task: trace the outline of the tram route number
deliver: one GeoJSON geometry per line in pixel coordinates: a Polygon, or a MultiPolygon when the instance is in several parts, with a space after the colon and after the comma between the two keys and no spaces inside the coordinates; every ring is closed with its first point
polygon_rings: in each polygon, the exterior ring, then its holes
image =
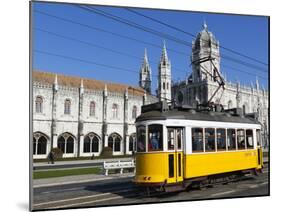
{"type": "Polygon", "coordinates": [[[256,156],[256,152],[248,152],[244,154],[246,155],[244,156],[248,157],[252,156],[256,156]]]}

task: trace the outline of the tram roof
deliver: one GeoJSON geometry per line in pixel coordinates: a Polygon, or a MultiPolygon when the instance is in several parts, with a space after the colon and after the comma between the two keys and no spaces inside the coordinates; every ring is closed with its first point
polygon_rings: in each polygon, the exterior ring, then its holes
{"type": "Polygon", "coordinates": [[[234,115],[227,112],[221,112],[205,111],[187,110],[183,110],[178,108],[174,108],[169,110],[163,111],[155,109],[153,109],[149,111],[142,112],[140,116],[137,117],[136,122],[152,120],[166,120],[170,119],[191,120],[205,121],[222,122],[242,123],[253,124],[260,124],[257,120],[251,117],[245,116],[234,115]]]}

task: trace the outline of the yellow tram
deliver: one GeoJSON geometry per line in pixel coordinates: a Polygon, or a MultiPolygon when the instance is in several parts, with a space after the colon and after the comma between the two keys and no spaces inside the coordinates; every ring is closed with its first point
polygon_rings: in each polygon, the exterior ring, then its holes
{"type": "Polygon", "coordinates": [[[255,171],[260,171],[263,165],[262,154],[260,143],[261,136],[260,134],[261,126],[255,119],[246,117],[237,113],[237,109],[227,112],[199,111],[180,108],[168,109],[163,101],[159,103],[143,106],[141,115],[136,119],[137,137],[136,172],[134,182],[140,185],[157,188],[164,190],[168,190],[167,188],[173,186],[184,188],[192,182],[225,173],[235,173],[246,170],[255,171]]]}

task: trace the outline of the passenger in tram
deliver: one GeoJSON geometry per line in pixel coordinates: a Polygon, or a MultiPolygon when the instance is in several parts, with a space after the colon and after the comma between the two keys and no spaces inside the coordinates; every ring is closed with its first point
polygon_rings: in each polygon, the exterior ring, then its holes
{"type": "Polygon", "coordinates": [[[155,134],[154,132],[152,135],[151,142],[153,151],[154,150],[160,149],[159,148],[159,142],[157,136],[156,132],[155,134]]]}
{"type": "Polygon", "coordinates": [[[139,151],[144,151],[145,149],[145,147],[143,143],[139,141],[137,144],[138,144],[138,147],[139,151]]]}

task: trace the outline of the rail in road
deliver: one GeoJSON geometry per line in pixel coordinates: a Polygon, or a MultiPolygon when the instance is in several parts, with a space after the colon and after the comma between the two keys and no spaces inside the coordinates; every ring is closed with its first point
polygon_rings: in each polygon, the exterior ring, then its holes
{"type": "Polygon", "coordinates": [[[34,204],[33,206],[35,210],[46,209],[71,208],[96,206],[121,205],[141,203],[162,202],[166,202],[187,200],[210,199],[230,197],[251,196],[268,195],[268,169],[264,168],[264,173],[258,176],[245,176],[239,181],[233,182],[226,184],[217,184],[212,187],[200,189],[196,188],[191,188],[186,191],[170,193],[164,193],[152,192],[149,197],[146,195],[146,191],[142,188],[136,186],[131,182],[132,178],[126,178],[80,184],[66,185],[47,188],[42,188],[34,189],[34,204]]]}

